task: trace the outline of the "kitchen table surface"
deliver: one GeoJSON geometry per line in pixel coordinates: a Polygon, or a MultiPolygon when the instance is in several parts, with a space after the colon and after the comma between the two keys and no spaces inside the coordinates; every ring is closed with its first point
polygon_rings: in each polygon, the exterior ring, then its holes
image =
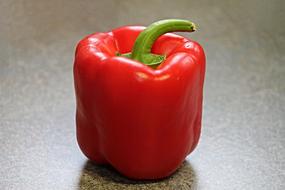
{"type": "Polygon", "coordinates": [[[0,0],[0,186],[0,190],[64,189],[68,190],[95,189],[184,189],[219,190],[226,189],[285,190],[285,1],[280,0],[264,1],[255,0],[245,1],[210,0],[194,1],[185,0],[179,1],[140,1],[136,0],[114,1],[107,0],[101,1],[52,0],[44,1],[0,0]],[[198,30],[190,34],[181,34],[199,42],[205,49],[207,60],[207,67],[204,94],[204,103],[201,139],[197,148],[186,160],[177,172],[170,177],[159,181],[136,181],[125,178],[108,166],[99,166],[89,162],[81,152],[76,142],[75,121],[75,101],[72,70],[76,43],[85,36],[94,32],[103,32],[122,25],[146,25],[163,18],[182,18],[191,20],[198,24],[198,30]]]}

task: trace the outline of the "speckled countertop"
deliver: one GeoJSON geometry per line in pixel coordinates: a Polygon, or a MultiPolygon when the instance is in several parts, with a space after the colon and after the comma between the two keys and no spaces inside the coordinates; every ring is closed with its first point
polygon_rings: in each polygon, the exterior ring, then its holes
{"type": "Polygon", "coordinates": [[[197,1],[128,1],[82,1],[70,0],[28,1],[14,0],[0,1],[0,190],[29,189],[69,189],[187,189],[220,190],[226,189],[281,190],[285,189],[285,41],[285,1],[280,0],[264,1],[253,0],[249,1],[213,1],[209,0],[197,1]],[[82,155],[76,143],[74,117],[75,107],[72,68],[75,44],[84,36],[95,31],[107,31],[120,25],[139,24],[146,25],[158,19],[173,18],[187,18],[197,23],[199,27],[198,31],[187,36],[199,41],[205,48],[207,56],[207,73],[205,87],[205,94],[202,137],[197,148],[174,175],[161,181],[133,181],[125,178],[108,167],[103,167],[92,164],[82,155]]]}

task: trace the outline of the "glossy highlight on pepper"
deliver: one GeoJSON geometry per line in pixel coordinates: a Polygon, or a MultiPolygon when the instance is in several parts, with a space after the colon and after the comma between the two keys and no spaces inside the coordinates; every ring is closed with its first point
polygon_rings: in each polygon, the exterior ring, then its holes
{"type": "Polygon", "coordinates": [[[74,67],[74,79],[76,99],[76,128],[78,144],[83,153],[91,160],[99,164],[110,164],[121,173],[133,179],[156,179],[168,176],[178,168],[188,154],[192,153],[198,142],[201,128],[203,89],[205,70],[205,55],[203,49],[197,42],[175,34],[165,33],[179,31],[186,31],[191,32],[195,30],[195,24],[186,20],[170,19],[157,22],[146,28],[141,26],[131,26],[121,27],[105,33],[95,33],[88,36],[79,42],[76,49],[74,67]]]}

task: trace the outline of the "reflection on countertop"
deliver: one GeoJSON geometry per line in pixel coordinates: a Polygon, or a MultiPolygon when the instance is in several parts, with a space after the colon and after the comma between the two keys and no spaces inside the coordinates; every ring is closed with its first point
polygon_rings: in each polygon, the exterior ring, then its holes
{"type": "Polygon", "coordinates": [[[139,189],[179,189],[183,190],[196,189],[197,185],[197,181],[194,170],[189,162],[185,161],[182,165],[174,174],[167,178],[160,180],[137,181],[129,179],[116,172],[112,167],[108,166],[99,166],[95,164],[90,161],[87,161],[84,166],[82,170],[78,186],[79,186],[79,190],[104,189],[124,189],[128,190],[139,189]]]}

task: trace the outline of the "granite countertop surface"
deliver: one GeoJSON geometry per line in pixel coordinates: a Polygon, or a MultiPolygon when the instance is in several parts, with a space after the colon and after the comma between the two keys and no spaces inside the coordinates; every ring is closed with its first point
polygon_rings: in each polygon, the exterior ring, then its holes
{"type": "Polygon", "coordinates": [[[197,1],[140,1],[136,0],[114,1],[93,1],[59,0],[40,1],[2,0],[0,4],[0,184],[0,190],[29,189],[69,189],[85,190],[94,189],[178,189],[225,190],[231,189],[272,190],[285,190],[285,17],[285,1],[280,0],[264,1],[253,0],[247,1],[213,1],[209,0],[197,1]],[[204,93],[203,125],[201,138],[198,147],[186,160],[177,172],[170,177],[159,181],[135,181],[125,178],[109,167],[91,164],[81,152],[76,142],[74,117],[75,113],[75,102],[72,70],[75,45],[80,39],[88,34],[99,31],[103,32],[122,25],[146,25],[162,18],[185,18],[196,22],[199,28],[197,32],[183,35],[200,42],[205,49],[207,57],[207,69],[204,93]]]}

